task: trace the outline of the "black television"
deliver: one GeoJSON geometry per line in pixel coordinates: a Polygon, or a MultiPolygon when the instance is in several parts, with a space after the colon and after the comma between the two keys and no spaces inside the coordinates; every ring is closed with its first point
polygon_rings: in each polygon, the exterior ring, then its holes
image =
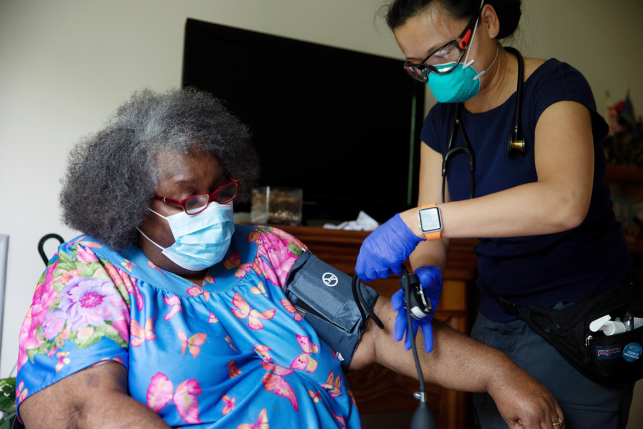
{"type": "MultiPolygon", "coordinates": [[[[261,163],[260,185],[297,187],[303,189],[303,224],[323,220],[352,220],[363,210],[381,223],[398,212],[417,205],[419,157],[425,86],[406,76],[399,60],[206,22],[188,19],[186,24],[181,85],[207,91],[225,101],[227,107],[250,128],[261,163]]],[[[249,211],[249,205],[240,209],[249,211]]]]}

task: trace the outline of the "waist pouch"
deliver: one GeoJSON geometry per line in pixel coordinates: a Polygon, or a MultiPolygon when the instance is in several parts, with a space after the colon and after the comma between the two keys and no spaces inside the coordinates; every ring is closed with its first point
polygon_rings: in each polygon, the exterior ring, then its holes
{"type": "Polygon", "coordinates": [[[630,312],[633,316],[643,318],[643,286],[633,282],[626,282],[612,287],[582,300],[562,310],[535,306],[522,307],[499,296],[483,283],[486,290],[499,304],[504,312],[527,322],[528,326],[555,348],[572,366],[589,379],[599,384],[613,384],[636,381],[643,378],[643,358],[641,358],[643,341],[643,327],[607,337],[602,331],[593,332],[588,328],[591,322],[608,314],[614,319],[630,312]]]}

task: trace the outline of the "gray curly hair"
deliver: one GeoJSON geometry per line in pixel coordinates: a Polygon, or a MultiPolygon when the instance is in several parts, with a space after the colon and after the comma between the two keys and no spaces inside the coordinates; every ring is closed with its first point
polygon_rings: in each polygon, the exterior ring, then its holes
{"type": "Polygon", "coordinates": [[[148,213],[149,202],[153,197],[158,179],[155,154],[163,149],[190,155],[199,150],[214,155],[229,175],[241,181],[236,202],[247,201],[259,173],[259,165],[256,153],[250,142],[250,134],[247,128],[212,95],[192,89],[173,89],[160,94],[146,88],[132,94],[131,99],[118,108],[102,130],[84,137],[69,153],[66,173],[61,181],[62,189],[59,198],[62,210],[62,220],[67,225],[99,240],[117,251],[127,248],[135,239],[137,228],[148,213]]]}

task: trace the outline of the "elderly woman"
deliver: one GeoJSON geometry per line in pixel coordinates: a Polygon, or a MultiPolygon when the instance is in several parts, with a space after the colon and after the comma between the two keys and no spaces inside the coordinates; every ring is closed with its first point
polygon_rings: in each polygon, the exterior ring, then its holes
{"type": "MultiPolygon", "coordinates": [[[[179,427],[226,428],[361,427],[357,408],[337,357],[288,301],[283,289],[291,269],[306,247],[295,238],[277,229],[233,225],[232,201],[246,199],[259,169],[247,129],[214,98],[195,91],[173,90],[160,94],[145,89],[119,108],[105,129],[84,139],[72,152],[61,195],[64,221],[85,234],[61,245],[37,285],[33,303],[21,328],[18,382],[19,413],[28,428],[158,428],[179,427]]],[[[434,352],[421,357],[427,380],[452,388],[490,392],[508,422],[520,422],[526,427],[538,427],[559,409],[550,392],[501,354],[436,322],[434,352]]],[[[352,369],[377,362],[409,375],[415,375],[413,360],[390,336],[394,317],[387,298],[379,297],[373,311],[385,322],[385,331],[368,326],[353,356],[346,357],[352,369]]]]}

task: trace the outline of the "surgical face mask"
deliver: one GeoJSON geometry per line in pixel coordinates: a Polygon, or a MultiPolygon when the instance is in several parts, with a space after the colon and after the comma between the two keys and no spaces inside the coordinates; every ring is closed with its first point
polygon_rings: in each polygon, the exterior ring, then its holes
{"type": "Polygon", "coordinates": [[[197,215],[190,216],[183,211],[168,217],[163,216],[153,210],[149,210],[168,221],[175,240],[174,244],[168,248],[164,248],[153,241],[139,229],[142,235],[162,250],[163,254],[182,268],[192,271],[200,271],[215,265],[223,259],[229,247],[234,230],[232,203],[222,204],[212,202],[205,210],[197,215]]]}
{"type": "MultiPolygon", "coordinates": [[[[498,51],[498,45],[495,59],[488,68],[479,74],[472,65],[475,60],[467,62],[469,53],[475,37],[477,28],[477,21],[476,23],[472,38],[467,51],[464,62],[448,74],[442,74],[430,73],[428,77],[428,85],[438,102],[447,103],[452,103],[463,102],[473,98],[479,93],[480,87],[480,79],[493,65],[497,59],[498,51]]],[[[436,66],[435,67],[439,69],[448,69],[453,66],[453,62],[436,66]]]]}

